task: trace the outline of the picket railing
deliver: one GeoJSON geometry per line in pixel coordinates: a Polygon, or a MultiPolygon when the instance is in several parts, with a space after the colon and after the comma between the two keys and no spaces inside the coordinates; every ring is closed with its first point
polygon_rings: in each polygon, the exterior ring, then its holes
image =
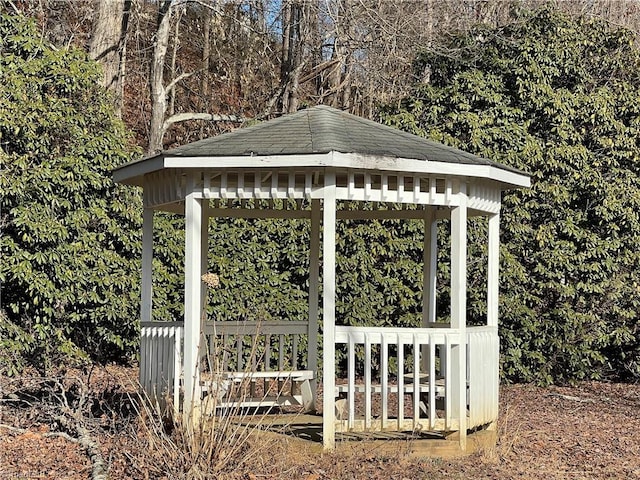
{"type": "MultiPolygon", "coordinates": [[[[201,381],[200,390],[214,392],[221,397],[216,401],[217,408],[235,405],[248,406],[301,405],[307,410],[315,409],[315,379],[316,361],[307,361],[317,355],[308,355],[308,345],[309,328],[307,322],[206,322],[202,330],[201,349],[201,381]],[[221,389],[222,381],[225,386],[221,389]]],[[[179,412],[181,405],[181,377],[183,370],[183,322],[143,322],[141,332],[140,369],[140,383],[149,398],[165,407],[168,399],[172,401],[175,410],[179,412]]]]}
{"type": "Polygon", "coordinates": [[[307,411],[315,410],[315,355],[308,356],[309,323],[300,321],[247,322],[207,322],[203,329],[203,366],[228,382],[227,395],[218,402],[219,407],[238,405],[245,407],[302,406],[307,411]]]}
{"type": "Polygon", "coordinates": [[[180,405],[180,379],[182,371],[183,322],[142,322],[141,329],[140,361],[139,381],[144,391],[151,401],[158,403],[163,410],[166,406],[169,398],[173,404],[174,409],[178,412],[180,405]]]}
{"type": "Polygon", "coordinates": [[[336,386],[336,395],[344,397],[337,402],[336,426],[343,430],[450,431],[459,429],[460,418],[452,404],[455,374],[452,370],[452,352],[463,345],[467,350],[466,391],[468,412],[467,429],[490,423],[497,419],[498,359],[498,342],[497,329],[493,327],[469,327],[463,343],[459,331],[447,328],[383,328],[337,326],[336,331],[336,345],[346,345],[347,363],[347,382],[336,386]]]}
{"type": "Polygon", "coordinates": [[[467,370],[468,392],[468,405],[469,413],[467,427],[470,429],[495,422],[498,417],[499,369],[499,339],[497,327],[481,326],[481,327],[467,327],[467,370]]]}
{"type": "MultiPolygon", "coordinates": [[[[389,328],[336,326],[336,346],[344,345],[347,358],[347,382],[336,385],[336,395],[344,398],[337,402],[337,427],[342,430],[363,430],[367,429],[449,431],[458,429],[460,419],[452,406],[453,376],[451,359],[453,350],[465,344],[467,361],[466,376],[467,429],[493,423],[498,417],[498,385],[499,340],[496,327],[468,327],[463,343],[457,330],[448,328],[389,328]]],[[[245,401],[255,406],[268,404],[315,406],[308,401],[315,401],[315,362],[309,362],[308,347],[308,325],[304,322],[281,322],[260,324],[228,322],[207,323],[203,330],[203,366],[208,357],[220,362],[230,381],[240,382],[251,376],[251,391],[245,401]],[[255,380],[290,381],[289,392],[278,391],[276,396],[255,395],[255,380]],[[302,385],[305,391],[293,390],[302,385]]],[[[140,360],[140,382],[148,396],[163,407],[170,398],[176,410],[180,409],[183,337],[183,322],[151,322],[142,324],[140,360]]]]}

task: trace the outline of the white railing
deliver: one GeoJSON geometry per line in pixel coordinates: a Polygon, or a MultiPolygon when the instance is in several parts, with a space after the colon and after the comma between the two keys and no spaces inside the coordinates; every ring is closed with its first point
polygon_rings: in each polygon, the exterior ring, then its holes
{"type": "Polygon", "coordinates": [[[239,372],[249,369],[253,371],[297,370],[302,366],[305,370],[308,366],[306,351],[300,348],[301,340],[308,335],[308,322],[283,321],[279,322],[207,322],[204,327],[203,332],[206,348],[205,354],[212,356],[222,353],[221,364],[222,371],[234,371],[239,372]]]}
{"type": "Polygon", "coordinates": [[[459,429],[460,421],[459,414],[454,406],[451,392],[455,391],[456,372],[452,371],[453,351],[466,343],[467,355],[466,382],[468,386],[467,403],[469,409],[467,429],[489,423],[497,419],[498,364],[497,359],[498,346],[497,329],[492,327],[468,327],[465,341],[461,342],[459,330],[444,328],[381,328],[336,326],[336,345],[345,344],[347,357],[347,383],[336,386],[336,395],[346,397],[336,403],[336,427],[349,430],[407,430],[450,431],[459,429]]]}
{"type": "MultiPolygon", "coordinates": [[[[315,378],[316,362],[307,360],[315,357],[315,343],[311,349],[312,355],[308,355],[308,343],[309,329],[308,322],[206,322],[202,330],[201,353],[201,390],[213,392],[212,384],[221,398],[216,402],[217,408],[233,405],[249,406],[302,405],[307,410],[315,409],[315,378]],[[225,392],[220,391],[220,379],[225,383],[225,392]]],[[[149,398],[164,408],[167,400],[171,399],[175,410],[179,411],[181,407],[181,379],[183,368],[183,322],[143,322],[141,330],[140,363],[140,383],[149,398]]]]}
{"type": "Polygon", "coordinates": [[[174,409],[179,409],[180,401],[180,378],[182,370],[182,349],[183,329],[182,322],[143,322],[141,327],[140,362],[139,381],[148,398],[157,403],[164,409],[169,398],[173,403],[174,409]]]}
{"type": "Polygon", "coordinates": [[[472,428],[488,424],[497,420],[498,416],[499,370],[499,339],[497,327],[482,326],[484,327],[467,327],[467,362],[468,398],[469,417],[467,427],[472,428]]]}
{"type": "MultiPolygon", "coordinates": [[[[207,322],[203,329],[203,360],[202,365],[210,371],[217,372],[219,377],[228,382],[227,389],[218,401],[218,407],[235,406],[249,407],[302,406],[307,411],[315,410],[315,379],[316,361],[308,361],[315,358],[315,348],[311,348],[312,356],[308,355],[309,322],[296,321],[247,322],[207,322]]],[[[206,390],[207,385],[205,380],[203,384],[206,390]]]]}
{"type": "MultiPolygon", "coordinates": [[[[459,331],[447,328],[389,328],[336,326],[336,345],[345,345],[347,358],[347,382],[336,386],[336,394],[345,398],[337,403],[338,411],[336,424],[342,429],[354,430],[381,429],[406,431],[420,429],[432,431],[457,430],[460,421],[452,406],[453,383],[455,376],[451,369],[452,350],[461,346],[459,331]],[[355,402],[358,395],[363,401],[355,402]]],[[[308,326],[306,322],[282,322],[258,324],[237,322],[207,322],[203,330],[203,357],[208,355],[221,361],[223,370],[232,380],[239,381],[247,377],[246,372],[257,379],[278,381],[295,380],[310,390],[305,400],[299,391],[279,392],[277,398],[254,397],[259,404],[307,404],[309,395],[315,401],[315,362],[308,362],[316,354],[308,355],[308,326]]],[[[142,326],[140,358],[140,383],[149,397],[164,407],[170,398],[176,411],[180,408],[183,322],[144,322],[142,326]]],[[[473,428],[494,422],[498,415],[498,386],[499,341],[497,327],[467,327],[466,332],[467,364],[466,372],[468,417],[467,428],[473,428]]]]}

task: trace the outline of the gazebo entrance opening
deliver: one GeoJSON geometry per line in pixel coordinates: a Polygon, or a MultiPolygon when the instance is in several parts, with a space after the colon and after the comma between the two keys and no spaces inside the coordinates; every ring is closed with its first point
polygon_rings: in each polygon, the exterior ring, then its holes
{"type": "Polygon", "coordinates": [[[276,385],[279,395],[251,392],[242,398],[254,405],[298,405],[307,410],[315,409],[319,360],[322,367],[322,438],[325,449],[333,449],[336,431],[376,430],[457,432],[461,449],[465,448],[467,430],[495,422],[498,411],[498,264],[500,193],[502,189],[528,185],[528,176],[489,161],[325,107],[317,107],[259,125],[189,145],[119,168],[115,180],[143,186],[145,205],[143,251],[141,381],[146,390],[159,397],[166,391],[174,397],[174,406],[187,415],[202,408],[204,395],[201,369],[204,346],[222,341],[235,360],[216,357],[225,367],[224,378],[216,379],[215,394],[226,401],[234,383],[265,379],[276,385]],[[309,274],[309,322],[229,325],[214,320],[202,323],[203,275],[207,270],[208,218],[229,215],[246,217],[305,218],[311,222],[309,274]],[[421,327],[354,327],[335,324],[336,222],[343,218],[380,218],[419,219],[424,223],[423,315],[421,327]],[[152,303],[151,273],[153,209],[181,212],[185,215],[185,315],[183,323],[150,323],[152,303]],[[487,321],[484,327],[466,327],[467,218],[472,215],[488,216],[487,321]],[[435,326],[436,222],[444,218],[450,219],[451,293],[449,325],[435,326]],[[310,204],[310,208],[289,210],[224,208],[227,201],[286,199],[310,204]],[[245,369],[244,339],[253,335],[259,339],[262,357],[272,362],[245,369]],[[336,385],[336,347],[347,350],[347,379],[336,385]],[[373,210],[336,210],[341,200],[377,205],[373,210]],[[322,282],[322,358],[318,360],[319,306],[320,278],[322,282]],[[394,209],[388,205],[412,205],[411,209],[394,209]],[[306,357],[299,345],[308,344],[306,357]]]}

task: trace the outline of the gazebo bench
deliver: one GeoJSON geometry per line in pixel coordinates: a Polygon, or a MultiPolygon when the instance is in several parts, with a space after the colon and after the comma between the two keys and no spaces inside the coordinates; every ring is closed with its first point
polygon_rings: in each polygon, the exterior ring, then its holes
{"type": "MultiPolygon", "coordinates": [[[[254,322],[207,322],[203,331],[208,349],[208,355],[221,361],[216,369],[220,369],[216,376],[220,378],[220,385],[217,389],[216,408],[236,407],[240,408],[253,407],[302,406],[305,412],[315,410],[315,369],[298,367],[310,367],[305,361],[308,355],[298,351],[301,337],[309,335],[309,323],[302,321],[254,322]],[[257,388],[259,383],[263,389],[257,388]]],[[[203,393],[207,394],[209,389],[206,379],[202,383],[203,393]]]]}
{"type": "MultiPolygon", "coordinates": [[[[315,409],[314,395],[311,383],[315,378],[314,372],[310,370],[283,370],[281,371],[258,371],[222,372],[223,385],[219,390],[216,408],[227,408],[231,407],[244,408],[272,407],[281,406],[301,406],[306,413],[315,409]],[[264,390],[257,394],[251,384],[263,381],[264,390]],[[290,381],[288,392],[284,391],[281,386],[290,381]],[[250,392],[242,392],[243,387],[247,387],[250,392]],[[273,392],[275,385],[270,382],[277,382],[277,388],[273,392]]],[[[203,384],[203,392],[207,393],[208,388],[206,380],[203,384]]]]}
{"type": "MultiPolygon", "coordinates": [[[[435,385],[435,391],[436,397],[443,397],[445,393],[445,388],[444,379],[437,379],[435,385]]],[[[402,386],[402,392],[406,394],[413,394],[416,390],[414,383],[404,383],[402,386]]],[[[339,384],[335,386],[336,395],[346,394],[349,390],[349,384],[339,384]]],[[[429,393],[429,385],[428,381],[419,383],[417,391],[420,393],[429,393]]],[[[358,383],[354,385],[354,393],[366,393],[366,384],[358,383]]],[[[391,384],[387,386],[387,393],[398,393],[400,389],[400,386],[396,384],[391,384]]],[[[382,393],[382,384],[371,384],[370,387],[372,393],[382,393]]]]}

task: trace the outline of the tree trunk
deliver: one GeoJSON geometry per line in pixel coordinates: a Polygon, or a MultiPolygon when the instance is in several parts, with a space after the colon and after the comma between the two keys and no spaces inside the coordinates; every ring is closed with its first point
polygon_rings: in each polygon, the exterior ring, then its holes
{"type": "Polygon", "coordinates": [[[209,103],[209,74],[211,50],[210,46],[211,38],[211,30],[212,14],[210,9],[206,9],[205,12],[203,40],[202,68],[201,91],[204,101],[202,106],[203,110],[207,108],[209,103]]]}
{"type": "Polygon", "coordinates": [[[172,10],[171,7],[171,0],[160,2],[158,14],[158,26],[154,43],[153,60],[151,65],[150,80],[150,89],[152,109],[151,120],[149,134],[149,142],[147,150],[147,154],[151,155],[162,150],[164,131],[163,125],[167,107],[166,90],[164,84],[164,68],[168,45],[172,10]]]}
{"type": "Polygon", "coordinates": [[[292,113],[297,111],[299,103],[299,93],[300,79],[304,66],[308,63],[304,52],[309,40],[310,29],[308,28],[311,15],[311,5],[307,2],[301,2],[290,0],[283,3],[283,10],[281,74],[281,97],[280,106],[281,113],[292,113]]]}
{"type": "Polygon", "coordinates": [[[114,96],[114,106],[119,116],[122,109],[125,56],[125,48],[131,2],[130,0],[97,1],[98,15],[93,27],[93,32],[89,49],[89,57],[101,63],[103,70],[103,86],[112,92],[114,96]]]}
{"type": "MultiPolygon", "coordinates": [[[[185,7],[183,6],[178,11],[177,17],[175,22],[173,40],[173,44],[170,69],[172,78],[173,81],[178,76],[176,73],[176,64],[177,56],[180,44],[180,23],[182,15],[185,13],[185,7]]],[[[169,101],[169,115],[174,115],[175,111],[175,93],[176,89],[174,86],[168,94],[170,98],[169,101]]]]}

